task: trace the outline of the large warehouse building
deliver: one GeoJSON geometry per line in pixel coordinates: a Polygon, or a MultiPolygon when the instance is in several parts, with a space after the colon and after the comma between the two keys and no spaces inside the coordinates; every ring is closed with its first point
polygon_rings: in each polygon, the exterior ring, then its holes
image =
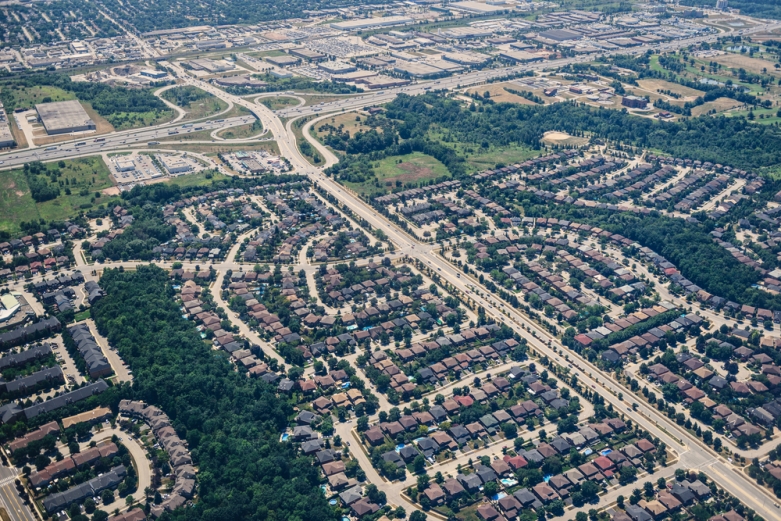
{"type": "Polygon", "coordinates": [[[55,135],[82,131],[95,130],[96,126],[83,107],[77,100],[46,103],[36,105],[36,109],[38,116],[44,127],[48,135],[55,135]]]}

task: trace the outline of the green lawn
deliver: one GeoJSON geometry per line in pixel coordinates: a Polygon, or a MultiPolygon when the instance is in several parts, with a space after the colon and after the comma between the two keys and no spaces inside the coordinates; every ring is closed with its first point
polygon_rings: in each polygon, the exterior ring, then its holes
{"type": "Polygon", "coordinates": [[[450,175],[447,167],[435,158],[419,152],[415,152],[407,155],[389,157],[379,161],[373,171],[380,186],[376,186],[374,178],[363,183],[353,183],[345,182],[344,184],[358,193],[375,195],[390,191],[397,186],[402,186],[409,183],[415,185],[419,183],[450,175]]]}
{"type": "Polygon", "coordinates": [[[0,230],[16,235],[20,232],[19,223],[36,219],[43,219],[48,222],[73,218],[83,210],[87,210],[101,204],[109,204],[119,198],[103,195],[100,191],[113,186],[108,169],[100,157],[87,157],[47,164],[47,170],[52,171],[59,170],[58,182],[62,183],[60,187],[60,195],[56,198],[45,202],[37,203],[32,199],[28,185],[22,169],[16,169],[0,172],[0,230]],[[70,190],[70,194],[66,194],[66,188],[70,190]]]}
{"type": "Polygon", "coordinates": [[[181,187],[202,186],[208,185],[228,178],[228,176],[215,172],[208,174],[201,172],[199,173],[179,176],[166,181],[170,184],[176,185],[181,187]]]}
{"type": "Polygon", "coordinates": [[[506,147],[497,147],[491,146],[487,149],[483,149],[478,145],[457,144],[456,147],[460,154],[464,156],[474,172],[493,168],[500,163],[507,165],[526,160],[540,155],[540,151],[536,151],[524,146],[513,145],[506,147]]]}
{"type": "Polygon", "coordinates": [[[80,322],[89,318],[90,318],[91,314],[90,309],[87,309],[83,311],[75,314],[74,321],[75,322],[80,322]]]}

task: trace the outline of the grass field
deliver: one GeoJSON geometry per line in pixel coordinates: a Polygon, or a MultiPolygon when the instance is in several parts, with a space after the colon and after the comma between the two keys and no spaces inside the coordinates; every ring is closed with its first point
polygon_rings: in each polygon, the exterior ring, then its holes
{"type": "Polygon", "coordinates": [[[741,103],[730,98],[721,97],[711,102],[707,102],[699,106],[692,109],[692,116],[698,116],[704,114],[714,109],[718,112],[723,112],[741,105],[741,103]]]}
{"type": "Polygon", "coordinates": [[[208,173],[202,172],[193,174],[179,176],[165,181],[169,184],[176,185],[181,187],[202,186],[208,185],[215,182],[226,179],[229,177],[217,172],[208,173]]]}
{"type": "MultiPolygon", "coordinates": [[[[227,103],[209,93],[195,87],[175,87],[160,94],[166,100],[180,107],[186,111],[183,121],[205,118],[206,117],[224,110],[228,107],[227,103]],[[188,91],[196,93],[189,98],[193,100],[186,103],[180,104],[178,100],[178,96],[184,96],[188,91]]],[[[183,101],[188,98],[182,97],[183,101]]]]}
{"type": "Polygon", "coordinates": [[[28,88],[13,89],[16,108],[21,107],[33,108],[37,104],[47,102],[67,101],[77,99],[75,94],[66,91],[57,87],[49,86],[35,86],[28,88]]]}
{"type": "Polygon", "coordinates": [[[260,99],[260,103],[261,103],[265,106],[271,110],[277,110],[297,106],[301,103],[298,99],[286,96],[272,96],[270,97],[265,97],[260,99]]]}
{"type": "MultiPolygon", "coordinates": [[[[490,93],[490,98],[495,102],[505,102],[522,104],[527,105],[536,105],[536,103],[525,98],[507,91],[505,87],[519,91],[528,90],[515,84],[507,83],[497,83],[495,84],[483,85],[469,89],[467,93],[476,93],[482,96],[486,91],[490,93]]],[[[534,93],[543,97],[541,91],[534,93]]]]}
{"type": "Polygon", "coordinates": [[[22,169],[16,169],[0,172],[0,229],[17,235],[20,231],[19,223],[36,219],[43,219],[48,221],[69,219],[77,215],[80,211],[111,202],[118,198],[100,193],[105,189],[113,186],[108,169],[100,157],[88,157],[62,161],[62,168],[56,163],[47,164],[48,171],[60,170],[58,181],[67,181],[71,194],[66,194],[65,185],[61,187],[60,195],[53,200],[37,203],[32,199],[28,185],[22,169]]]}
{"type": "MultiPolygon", "coordinates": [[[[318,138],[323,138],[328,132],[324,129],[322,133],[318,129],[326,125],[337,127],[343,126],[343,130],[350,133],[351,136],[360,131],[367,131],[371,128],[363,124],[366,118],[355,112],[350,112],[348,113],[338,114],[314,124],[315,133],[318,138]]],[[[381,132],[381,128],[377,130],[381,132]]]]}
{"type": "Polygon", "coordinates": [[[227,140],[249,138],[258,135],[263,131],[263,127],[260,121],[256,119],[255,123],[228,128],[217,133],[217,136],[227,140]]]}
{"type": "Polygon", "coordinates": [[[667,90],[685,97],[690,97],[695,98],[704,95],[704,91],[691,88],[671,82],[659,79],[643,79],[636,82],[644,89],[646,89],[655,93],[658,90],[667,90]]]}
{"type": "Polygon", "coordinates": [[[359,194],[378,194],[391,191],[399,183],[403,185],[409,183],[415,184],[450,175],[446,166],[433,157],[417,152],[413,153],[401,156],[393,156],[380,160],[373,172],[379,182],[379,188],[374,184],[374,180],[368,180],[364,183],[343,183],[359,194]]]}
{"type": "Polygon", "coordinates": [[[757,74],[768,74],[776,76],[780,75],[779,70],[774,68],[774,62],[763,59],[751,57],[746,54],[732,53],[729,53],[709,59],[732,69],[738,69],[742,68],[749,72],[757,74]]]}

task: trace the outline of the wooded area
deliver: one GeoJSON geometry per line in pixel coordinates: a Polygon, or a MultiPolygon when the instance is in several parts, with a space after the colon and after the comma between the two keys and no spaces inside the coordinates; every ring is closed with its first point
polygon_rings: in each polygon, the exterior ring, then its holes
{"type": "Polygon", "coordinates": [[[268,519],[298,521],[327,521],[336,519],[319,487],[319,472],[309,458],[298,456],[292,445],[278,442],[280,432],[286,427],[293,412],[292,404],[277,395],[273,386],[234,371],[226,358],[215,354],[208,343],[201,339],[193,323],[182,318],[167,273],[156,266],[142,266],[135,272],[108,269],[99,282],[108,294],[91,309],[99,329],[133,369],[135,398],[160,407],[169,415],[177,431],[188,443],[199,471],[199,500],[193,507],[171,513],[169,519],[196,520],[268,519]]]}

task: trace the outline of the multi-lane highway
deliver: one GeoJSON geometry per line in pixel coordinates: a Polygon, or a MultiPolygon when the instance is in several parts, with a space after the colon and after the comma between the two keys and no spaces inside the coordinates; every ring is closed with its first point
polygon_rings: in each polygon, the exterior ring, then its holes
{"type": "Polygon", "coordinates": [[[32,161],[51,161],[74,157],[93,155],[140,146],[154,146],[162,139],[168,140],[194,132],[208,131],[244,125],[254,122],[256,118],[250,115],[191,123],[182,123],[170,126],[159,126],[99,136],[91,136],[50,146],[45,148],[23,149],[0,155],[0,168],[5,168],[19,166],[32,161]]]}

